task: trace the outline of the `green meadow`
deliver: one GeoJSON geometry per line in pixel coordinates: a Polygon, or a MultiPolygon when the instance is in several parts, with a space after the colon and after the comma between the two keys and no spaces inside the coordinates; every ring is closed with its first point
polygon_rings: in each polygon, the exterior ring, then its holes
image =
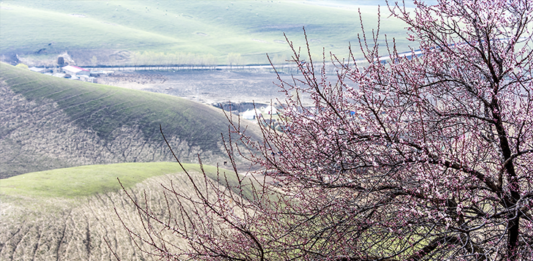
{"type": "MultiPolygon", "coordinates": [[[[169,186],[173,184],[177,192],[183,195],[198,198],[189,178],[184,173],[177,162],[157,162],[155,163],[125,163],[105,165],[95,165],[51,170],[24,174],[6,179],[0,179],[0,206],[2,217],[0,221],[0,260],[112,260],[117,257],[121,260],[161,260],[149,253],[150,249],[146,247],[137,239],[131,238],[124,225],[133,232],[145,237],[145,217],[136,210],[132,201],[121,188],[117,180],[119,178],[131,197],[142,206],[148,205],[153,214],[161,219],[181,222],[182,213],[179,207],[184,207],[184,211],[195,211],[189,205],[180,206],[171,193],[166,193],[161,185],[169,186]]],[[[161,231],[172,245],[171,251],[178,252],[189,245],[174,236],[171,231],[165,232],[160,224],[154,222],[149,226],[161,231]]],[[[200,190],[205,192],[204,179],[198,164],[183,164],[198,185],[200,190]]],[[[235,186],[237,181],[234,172],[220,169],[220,180],[227,178],[229,184],[235,186]]],[[[208,180],[217,183],[217,168],[209,166],[203,166],[208,180]]],[[[244,190],[245,195],[250,195],[251,190],[244,190]]],[[[226,181],[220,181],[224,186],[226,181]]]]}
{"type": "MultiPolygon", "coordinates": [[[[0,180],[0,194],[6,196],[21,196],[33,198],[51,198],[58,197],[71,199],[90,196],[100,193],[116,192],[122,189],[117,179],[119,179],[124,188],[130,188],[143,181],[149,178],[170,174],[184,172],[177,162],[146,162],[144,163],[123,163],[103,165],[92,165],[43,171],[28,173],[0,180]]],[[[214,180],[217,180],[217,168],[212,166],[203,166],[206,175],[214,180]]],[[[221,168],[219,174],[223,180],[225,172],[228,177],[230,184],[235,185],[236,180],[233,172],[221,168]]],[[[201,172],[200,165],[196,164],[185,164],[183,166],[187,171],[197,173],[201,172]]]]}
{"type": "MultiPolygon", "coordinates": [[[[337,6],[324,5],[325,1],[290,1],[286,0],[270,1],[133,1],[31,1],[1,1],[0,6],[0,28],[1,34],[0,53],[12,52],[30,54],[35,53],[42,49],[41,54],[60,52],[67,50],[124,50],[136,53],[151,52],[166,54],[190,54],[213,55],[219,64],[225,64],[228,53],[241,54],[244,63],[267,63],[265,53],[280,56],[279,61],[289,58],[291,53],[283,36],[285,32],[296,47],[305,45],[302,28],[306,26],[309,42],[314,54],[319,57],[322,53],[322,46],[343,58],[348,55],[348,44],[353,44],[356,57],[360,52],[358,45],[358,36],[362,31],[359,24],[358,7],[353,5],[337,6]]],[[[387,18],[387,9],[382,7],[381,30],[380,35],[386,34],[389,40],[395,37],[400,50],[408,49],[408,43],[405,39],[404,24],[392,18],[387,18]]],[[[360,9],[366,32],[370,35],[377,26],[377,6],[366,6],[360,9]]],[[[385,45],[381,37],[381,47],[385,52],[385,45]]]]}
{"type": "MultiPolygon", "coordinates": [[[[43,197],[55,197],[72,198],[90,196],[100,193],[116,192],[121,189],[118,178],[125,188],[129,188],[147,179],[152,177],[181,172],[183,171],[178,163],[172,162],[152,162],[148,163],[124,163],[104,165],[92,165],[43,171],[24,174],[0,180],[0,194],[12,196],[22,196],[38,198],[43,197]]],[[[185,170],[193,172],[200,172],[200,167],[196,164],[184,164],[185,170]]],[[[216,167],[208,166],[204,166],[204,169],[209,176],[215,178],[217,172],[216,167]]]]}

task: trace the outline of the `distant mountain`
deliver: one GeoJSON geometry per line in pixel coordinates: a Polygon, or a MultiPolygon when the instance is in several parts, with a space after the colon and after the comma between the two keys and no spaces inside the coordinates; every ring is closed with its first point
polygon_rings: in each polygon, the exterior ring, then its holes
{"type": "MultiPolygon", "coordinates": [[[[163,140],[159,130],[160,125],[177,155],[185,162],[196,162],[199,153],[204,163],[214,165],[227,160],[221,139],[221,133],[228,135],[228,121],[220,109],[172,96],[70,80],[40,74],[0,63],[0,179],[24,173],[74,166],[126,162],[173,161],[172,155],[163,140]]],[[[251,136],[258,137],[251,131],[257,131],[256,125],[249,126],[251,136]]]]}
{"type": "Polygon", "coordinates": [[[309,42],[316,59],[322,56],[322,47],[326,47],[326,55],[331,51],[341,57],[347,57],[350,42],[357,57],[362,58],[358,44],[358,36],[362,33],[358,12],[360,8],[368,39],[372,37],[372,29],[377,29],[378,13],[377,5],[382,3],[381,14],[380,46],[385,55],[384,34],[391,41],[395,37],[399,50],[409,50],[404,23],[388,16],[388,9],[383,6],[384,1],[367,1],[285,0],[267,1],[263,0],[215,1],[144,1],[139,0],[115,1],[82,1],[60,0],[54,1],[18,0],[0,2],[0,52],[5,58],[16,59],[16,55],[37,60],[52,59],[54,55],[67,51],[77,63],[86,65],[104,63],[156,63],[162,56],[176,55],[175,61],[183,63],[204,62],[229,63],[230,54],[240,54],[234,63],[268,63],[265,53],[269,53],[276,64],[290,59],[291,52],[283,36],[284,32],[294,44],[305,48],[302,27],[306,27],[309,42]]]}

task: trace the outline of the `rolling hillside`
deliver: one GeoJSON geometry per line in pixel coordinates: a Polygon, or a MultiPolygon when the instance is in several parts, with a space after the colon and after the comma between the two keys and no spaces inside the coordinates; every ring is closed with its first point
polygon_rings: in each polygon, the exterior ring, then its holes
{"type": "Polygon", "coordinates": [[[43,75],[0,63],[0,179],[28,172],[83,165],[128,162],[173,161],[171,153],[165,144],[159,131],[160,124],[174,150],[184,162],[197,162],[197,154],[201,155],[202,160],[207,164],[215,165],[224,161],[226,157],[222,147],[221,133],[227,134],[228,122],[221,110],[173,96],[69,80],[43,75]]]}
{"type": "MultiPolygon", "coordinates": [[[[212,55],[218,64],[226,64],[228,53],[241,54],[243,63],[267,63],[265,52],[278,57],[276,62],[282,62],[290,57],[291,53],[283,36],[284,31],[297,47],[305,45],[302,30],[303,25],[307,28],[310,44],[317,56],[322,55],[322,46],[342,57],[346,57],[349,43],[358,44],[358,36],[361,32],[357,10],[357,1],[292,1],[288,0],[266,1],[250,0],[234,1],[50,1],[20,0],[0,2],[0,54],[11,55],[33,55],[44,59],[49,55],[68,51],[78,64],[87,65],[94,56],[96,63],[107,62],[111,59],[117,59],[121,62],[130,62],[134,54],[147,53],[152,57],[154,53],[167,54],[187,54],[212,55]]],[[[404,24],[392,18],[387,18],[387,8],[382,8],[382,18],[381,35],[386,34],[389,40],[395,37],[400,50],[407,50],[409,44],[405,39],[404,24]]],[[[377,7],[366,5],[361,10],[367,33],[377,26],[377,7]]],[[[363,6],[370,1],[362,1],[363,6]]],[[[385,44],[380,44],[384,51],[385,44]]],[[[357,46],[354,51],[360,51],[357,46]]]]}
{"type": "MultiPolygon", "coordinates": [[[[173,214],[169,217],[165,198],[161,184],[169,186],[171,181],[183,195],[195,197],[195,193],[188,178],[177,163],[159,162],[155,163],[128,163],[105,165],[95,165],[24,174],[6,179],[0,181],[0,260],[113,260],[113,254],[105,241],[106,239],[121,260],[161,260],[138,249],[136,244],[142,244],[137,240],[131,240],[122,222],[135,232],[144,235],[143,224],[131,201],[120,188],[116,178],[119,177],[132,196],[149,204],[154,214],[164,219],[175,218],[180,222],[179,206],[170,193],[168,202],[173,214]]],[[[185,164],[184,166],[195,180],[203,182],[196,183],[203,189],[204,182],[198,164],[185,164]]],[[[163,232],[165,237],[173,244],[171,251],[177,252],[187,247],[184,242],[179,240],[170,232],[163,232]]],[[[217,175],[216,167],[204,166],[207,176],[215,180],[217,175]]],[[[228,181],[234,184],[237,180],[228,172],[228,181]]],[[[156,229],[161,228],[156,224],[150,224],[156,229]]],[[[144,250],[150,249],[144,244],[144,250]]]]}

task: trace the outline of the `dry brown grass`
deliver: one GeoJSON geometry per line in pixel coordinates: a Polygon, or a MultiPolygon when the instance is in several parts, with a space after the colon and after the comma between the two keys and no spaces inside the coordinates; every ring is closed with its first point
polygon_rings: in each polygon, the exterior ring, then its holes
{"type": "MultiPolygon", "coordinates": [[[[57,198],[42,199],[22,198],[10,198],[2,197],[0,229],[0,260],[115,260],[111,248],[121,260],[159,260],[150,254],[150,248],[137,240],[132,239],[119,218],[117,213],[128,228],[142,236],[148,236],[144,233],[142,217],[122,190],[121,191],[72,200],[57,198]],[[106,239],[111,246],[107,246],[106,239]]],[[[167,207],[161,184],[169,184],[171,179],[174,184],[179,184],[180,192],[186,195],[194,195],[194,191],[187,176],[183,173],[179,173],[149,179],[128,191],[140,200],[146,198],[149,205],[154,214],[162,218],[168,217],[167,207]]],[[[185,243],[169,232],[162,232],[163,238],[172,243],[170,251],[178,252],[187,247],[185,243]]],[[[169,200],[170,209],[176,208],[175,201],[169,200]]],[[[195,175],[198,180],[202,179],[200,175],[195,175]]],[[[150,224],[156,227],[158,224],[150,224]]]]}

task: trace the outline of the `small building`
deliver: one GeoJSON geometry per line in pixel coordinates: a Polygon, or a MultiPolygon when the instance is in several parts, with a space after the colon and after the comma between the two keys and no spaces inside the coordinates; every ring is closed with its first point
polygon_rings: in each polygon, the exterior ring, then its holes
{"type": "Polygon", "coordinates": [[[249,111],[245,111],[242,115],[243,118],[249,120],[255,120],[256,116],[256,114],[255,110],[247,110],[249,111]]]}
{"type": "Polygon", "coordinates": [[[78,75],[78,80],[86,82],[95,83],[96,83],[96,79],[95,77],[91,77],[86,75],[80,75],[79,77],[78,75]]]}
{"type": "Polygon", "coordinates": [[[268,115],[276,115],[278,113],[276,108],[275,108],[272,106],[268,106],[264,108],[263,109],[264,113],[268,115]]]}
{"type": "Polygon", "coordinates": [[[73,66],[69,65],[62,68],[63,71],[67,74],[78,76],[84,75],[88,76],[90,75],[90,71],[86,69],[77,66],[73,66]]]}

